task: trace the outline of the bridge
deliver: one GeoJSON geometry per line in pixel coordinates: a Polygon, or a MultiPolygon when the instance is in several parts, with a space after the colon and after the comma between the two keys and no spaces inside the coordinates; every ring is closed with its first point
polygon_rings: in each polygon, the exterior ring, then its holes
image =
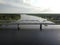
{"type": "MultiPolygon", "coordinates": [[[[21,13],[16,15],[25,15],[23,14],[29,15],[38,16],[46,19],[55,23],[42,22],[41,22],[38,20],[20,20],[18,23],[17,20],[0,20],[1,24],[0,22],[0,25],[17,25],[18,31],[20,29],[19,26],[20,25],[40,25],[40,30],[42,30],[42,25],[59,25],[60,23],[60,14],[31,14],[25,13],[21,13]]],[[[2,14],[0,15],[5,15],[6,16],[6,14],[2,14]]],[[[7,14],[7,15],[11,15],[12,14],[7,14]]],[[[0,28],[1,28],[1,27],[0,26],[0,28]]]]}
{"type": "MultiPolygon", "coordinates": [[[[42,25],[57,25],[54,23],[49,23],[41,22],[38,20],[20,20],[19,24],[15,19],[13,22],[11,20],[0,20],[0,21],[4,22],[5,21],[5,22],[10,21],[10,23],[0,23],[0,25],[17,25],[18,32],[20,29],[19,25],[40,25],[40,31],[42,31],[42,25]]],[[[0,27],[0,28],[4,28],[2,27],[0,27]]]]}

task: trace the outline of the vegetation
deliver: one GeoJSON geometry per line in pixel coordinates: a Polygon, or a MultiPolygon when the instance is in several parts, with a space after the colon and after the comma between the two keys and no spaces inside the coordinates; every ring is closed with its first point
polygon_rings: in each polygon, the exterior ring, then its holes
{"type": "Polygon", "coordinates": [[[29,14],[27,15],[32,15],[44,18],[57,24],[60,24],[60,14],[29,14]]]}
{"type": "MultiPolygon", "coordinates": [[[[17,20],[21,18],[21,15],[19,14],[0,14],[0,23],[10,23],[12,19],[13,22],[13,20],[17,20]],[[7,22],[7,20],[8,20],[8,21],[7,22]]],[[[1,27],[3,25],[1,24],[0,24],[1,27]]],[[[0,27],[0,29],[1,29],[1,28],[0,27]]]]}
{"type": "Polygon", "coordinates": [[[17,20],[21,18],[20,14],[0,14],[0,20],[17,20]]]}
{"type": "Polygon", "coordinates": [[[4,23],[3,20],[5,20],[6,23],[7,22],[7,23],[10,22],[11,19],[13,22],[13,20],[17,20],[21,18],[20,14],[0,14],[0,21],[1,19],[0,23],[4,23]],[[6,21],[6,20],[10,20],[9,21],[6,21]]]}

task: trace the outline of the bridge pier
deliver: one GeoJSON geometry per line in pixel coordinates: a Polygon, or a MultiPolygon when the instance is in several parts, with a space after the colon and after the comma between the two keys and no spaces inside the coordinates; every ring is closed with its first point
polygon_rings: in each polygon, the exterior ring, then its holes
{"type": "Polygon", "coordinates": [[[19,24],[17,24],[17,28],[19,32],[19,24]]]}
{"type": "Polygon", "coordinates": [[[40,31],[42,31],[42,24],[40,24],[40,31]]]}

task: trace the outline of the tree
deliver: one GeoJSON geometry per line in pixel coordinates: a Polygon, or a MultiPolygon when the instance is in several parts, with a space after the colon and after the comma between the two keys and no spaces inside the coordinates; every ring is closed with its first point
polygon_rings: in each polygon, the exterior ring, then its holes
{"type": "MultiPolygon", "coordinates": [[[[14,22],[12,21],[17,20],[21,18],[21,15],[19,14],[0,14],[0,23],[6,23],[10,23],[11,21],[14,22]]],[[[3,25],[0,24],[0,25],[1,26],[3,25]]]]}
{"type": "Polygon", "coordinates": [[[60,24],[60,15],[58,14],[27,14],[30,15],[41,17],[53,22],[56,24],[60,24]]]}

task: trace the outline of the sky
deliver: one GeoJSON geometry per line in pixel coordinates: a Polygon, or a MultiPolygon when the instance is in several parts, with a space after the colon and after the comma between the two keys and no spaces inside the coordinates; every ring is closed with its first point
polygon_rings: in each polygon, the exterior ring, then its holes
{"type": "MultiPolygon", "coordinates": [[[[31,5],[38,7],[41,7],[39,8],[43,10],[46,9],[50,9],[52,13],[53,12],[59,12],[60,14],[60,0],[31,0],[29,1],[31,5]]],[[[25,0],[25,2],[29,2],[26,0],[25,0]]]]}
{"type": "Polygon", "coordinates": [[[59,6],[60,2],[59,0],[0,0],[0,13],[5,13],[3,12],[10,13],[43,13],[41,12],[46,13],[51,13],[49,12],[54,13],[60,13],[60,4],[59,6]]]}

